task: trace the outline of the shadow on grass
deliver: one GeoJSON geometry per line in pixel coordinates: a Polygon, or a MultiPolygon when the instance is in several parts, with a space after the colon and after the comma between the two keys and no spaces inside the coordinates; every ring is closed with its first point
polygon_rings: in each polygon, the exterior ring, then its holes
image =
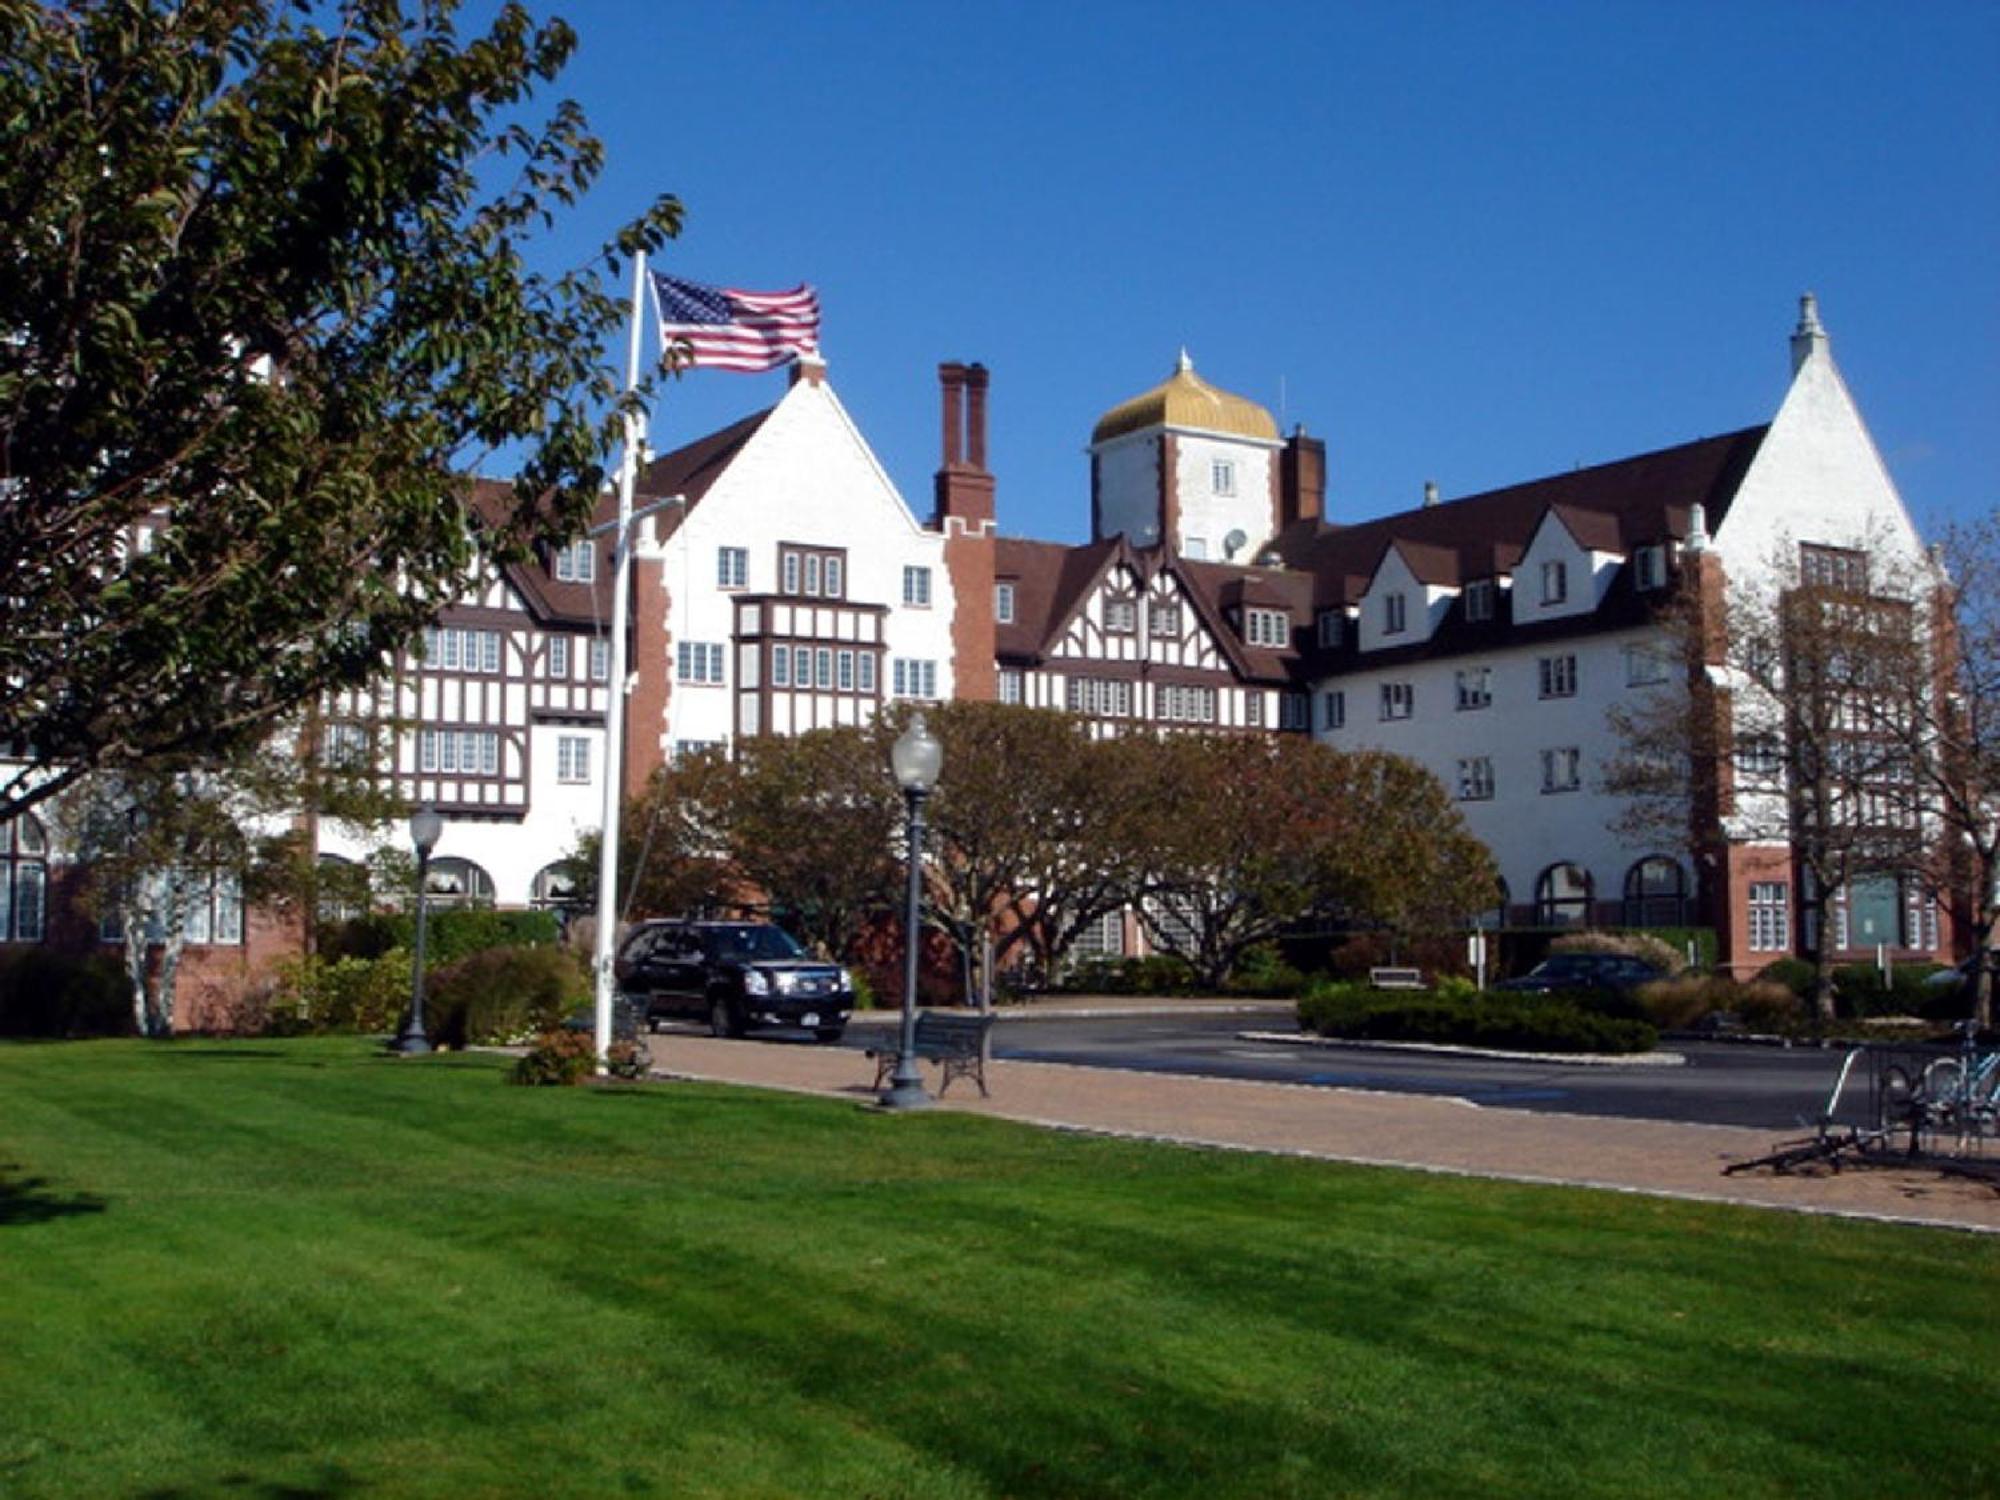
{"type": "Polygon", "coordinates": [[[214,1484],[196,1487],[168,1486],[138,1492],[137,1500],[190,1500],[195,1496],[227,1495],[248,1497],[252,1500],[330,1500],[359,1493],[362,1487],[357,1479],[340,1466],[331,1466],[313,1480],[301,1483],[265,1480],[242,1474],[226,1475],[214,1484]]]}
{"type": "Polygon", "coordinates": [[[45,1222],[58,1218],[104,1212],[107,1206],[107,1200],[92,1194],[62,1194],[49,1190],[48,1179],[40,1177],[19,1178],[12,1176],[10,1167],[0,1165],[0,1226],[45,1222]]]}

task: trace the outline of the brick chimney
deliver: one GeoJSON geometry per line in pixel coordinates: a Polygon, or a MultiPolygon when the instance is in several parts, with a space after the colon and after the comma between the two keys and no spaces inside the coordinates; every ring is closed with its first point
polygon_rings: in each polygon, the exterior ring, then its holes
{"type": "Polygon", "coordinates": [[[1307,435],[1301,424],[1288,439],[1280,455],[1280,476],[1277,524],[1280,530],[1298,520],[1323,520],[1326,477],[1326,451],[1324,441],[1307,435]]]}
{"type": "Polygon", "coordinates": [[[939,369],[942,403],[942,464],[935,477],[936,510],[931,525],[944,536],[945,567],[952,583],[954,610],[952,629],[955,694],[961,698],[990,701],[996,697],[994,594],[995,479],[986,467],[986,397],[989,373],[982,364],[941,363],[939,369]]]}

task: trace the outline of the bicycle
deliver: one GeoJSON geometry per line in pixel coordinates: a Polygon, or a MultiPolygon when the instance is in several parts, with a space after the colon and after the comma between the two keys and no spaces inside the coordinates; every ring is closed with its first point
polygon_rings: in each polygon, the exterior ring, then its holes
{"type": "Polygon", "coordinates": [[[2000,1135],[2000,1050],[1979,1048],[1976,1039],[1976,1024],[1970,1021],[1958,1024],[1962,1040],[1958,1055],[1937,1058],[1915,1071],[1916,1064],[1891,1063],[1881,1071],[1878,1098],[1881,1130],[1908,1129],[1911,1133],[1909,1154],[1919,1154],[1923,1135],[1952,1133],[1960,1143],[2000,1135]]]}

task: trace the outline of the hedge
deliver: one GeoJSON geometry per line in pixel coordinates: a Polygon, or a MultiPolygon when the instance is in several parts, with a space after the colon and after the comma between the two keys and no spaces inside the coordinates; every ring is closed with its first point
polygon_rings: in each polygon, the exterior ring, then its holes
{"type": "Polygon", "coordinates": [[[1651,1050],[1657,1043],[1657,1030],[1646,1021],[1603,1013],[1603,997],[1577,994],[1519,994],[1489,991],[1458,1000],[1429,992],[1375,992],[1352,984],[1316,987],[1298,1002],[1300,1028],[1327,1036],[1553,1052],[1634,1053],[1651,1050]]]}
{"type": "MultiPolygon", "coordinates": [[[[554,912],[449,908],[426,913],[426,965],[443,967],[476,952],[505,947],[552,945],[560,941],[560,925],[554,912]]],[[[321,932],[318,951],[325,957],[377,958],[395,948],[414,950],[414,913],[367,913],[321,932]]]]}
{"type": "Polygon", "coordinates": [[[134,1028],[133,995],[121,965],[102,954],[78,958],[35,946],[0,957],[0,1035],[18,1037],[99,1037],[131,1034],[134,1028]]]}

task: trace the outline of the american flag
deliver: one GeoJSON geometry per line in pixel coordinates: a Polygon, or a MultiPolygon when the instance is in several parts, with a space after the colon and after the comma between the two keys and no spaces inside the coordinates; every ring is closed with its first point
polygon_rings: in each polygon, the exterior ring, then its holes
{"type": "Polygon", "coordinates": [[[784,292],[758,292],[714,287],[653,272],[663,346],[683,341],[690,353],[687,365],[743,371],[769,371],[817,348],[820,315],[816,289],[804,284],[784,292]]]}

